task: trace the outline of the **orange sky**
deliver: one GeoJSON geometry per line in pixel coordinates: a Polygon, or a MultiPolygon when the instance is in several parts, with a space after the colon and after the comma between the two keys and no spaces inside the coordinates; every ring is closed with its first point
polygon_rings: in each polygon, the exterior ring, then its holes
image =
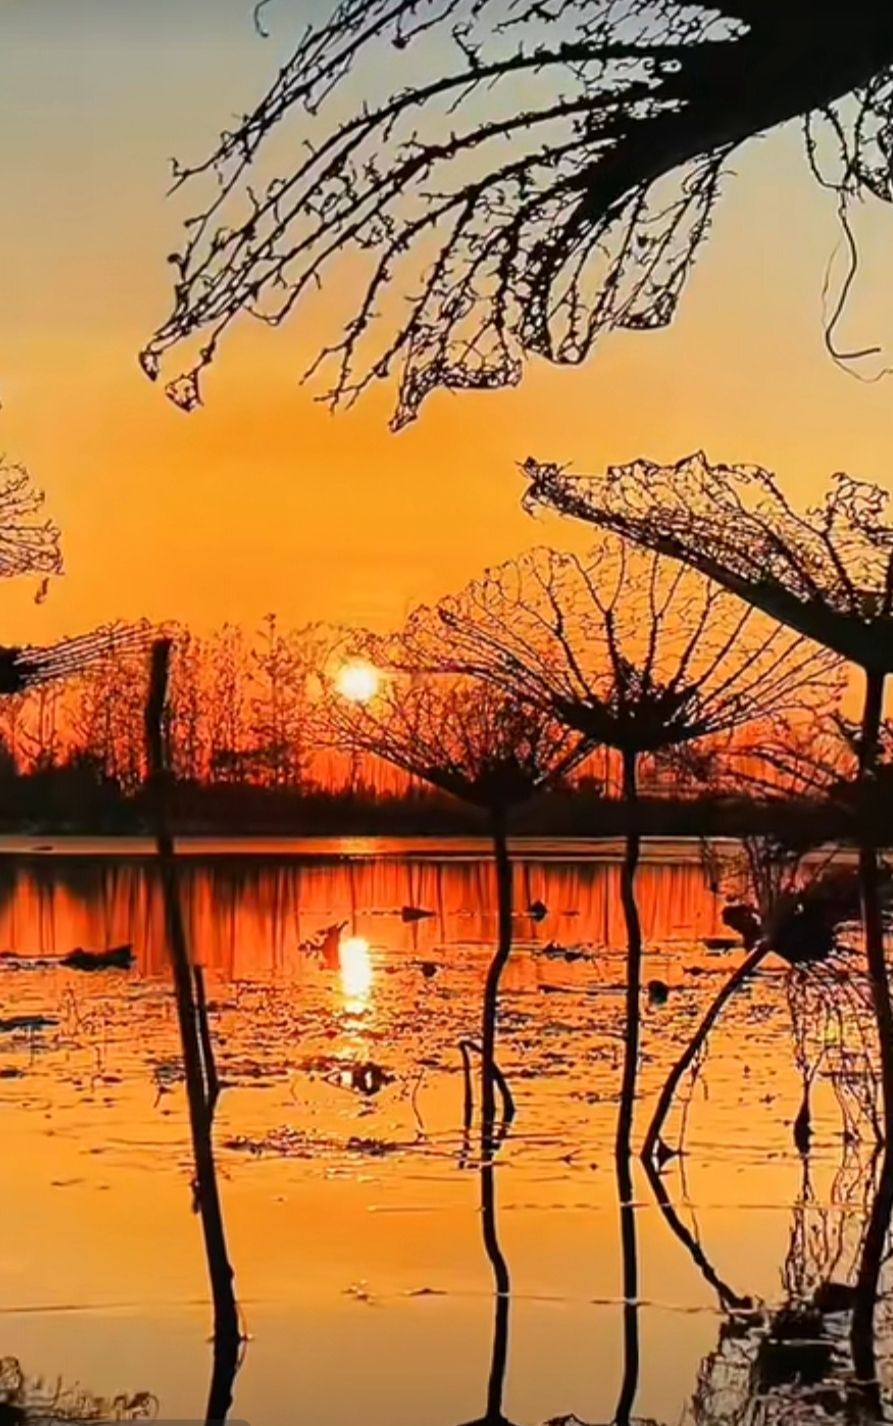
{"type": "MultiPolygon", "coordinates": [[[[316,618],[386,622],[538,539],[580,540],[579,532],[521,514],[515,462],[530,453],[592,467],[642,454],[671,459],[699,444],[717,458],[757,460],[777,468],[796,494],[805,495],[840,466],[883,484],[893,483],[892,381],[865,385],[834,366],[822,346],[821,289],[827,262],[839,238],[832,204],[806,173],[796,130],[753,145],[740,161],[679,319],[668,333],[613,337],[580,372],[531,367],[520,390],[498,395],[433,398],[416,427],[396,438],[386,431],[392,393],[381,389],[350,413],[332,418],[297,380],[319,334],[319,320],[274,332],[241,326],[206,386],[207,407],[187,418],[139,373],[135,352],[167,308],[170,271],[165,262],[189,203],[164,200],[168,155],[199,156],[217,129],[254,98],[300,26],[307,1],[271,6],[272,40],[256,38],[247,0],[7,0],[0,5],[0,82],[5,101],[0,146],[6,204],[0,239],[0,319],[2,323],[0,450],[30,466],[64,532],[68,574],[39,609],[29,589],[3,588],[4,638],[49,638],[113,616],[181,617],[201,627],[227,618],[253,624],[270,609],[290,623],[316,618]]],[[[857,215],[865,262],[841,342],[857,346],[884,341],[893,328],[883,305],[893,214],[878,205],[857,215]]]]}

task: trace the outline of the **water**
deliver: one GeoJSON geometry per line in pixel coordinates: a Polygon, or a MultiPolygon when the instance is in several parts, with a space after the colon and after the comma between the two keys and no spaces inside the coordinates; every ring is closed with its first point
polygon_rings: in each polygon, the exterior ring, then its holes
{"type": "MultiPolygon", "coordinates": [[[[249,859],[238,846],[193,846],[180,878],[190,946],[205,970],[223,1092],[214,1129],[222,1198],[247,1341],[231,1416],[255,1425],[459,1426],[500,1410],[508,1422],[612,1421],[638,1333],[634,1418],[666,1422],[776,1421],[782,1415],[744,1415],[758,1338],[727,1335],[729,1294],[777,1305],[829,1278],[852,1281],[870,1188],[870,1143],[854,1139],[860,1065],[839,1074],[846,1038],[861,1015],[858,985],[843,1029],[826,1011],[828,988],[771,962],[724,1014],[696,1080],[685,1085],[685,1157],[667,1166],[665,1207],[638,1171],[633,1219],[639,1276],[635,1306],[624,1309],[622,1239],[612,1149],[621,1046],[624,974],[617,862],[606,847],[525,844],[516,869],[516,947],[504,980],[498,1056],[517,1103],[517,1119],[496,1160],[492,1228],[511,1283],[508,1297],[496,1297],[475,1144],[464,1142],[461,1038],[479,1038],[481,985],[495,936],[495,880],[478,844],[364,844],[276,845],[249,859]],[[811,1155],[799,1155],[791,1132],[803,1091],[791,1029],[791,1006],[822,1040],[815,1074],[811,1155]],[[343,922],[319,953],[299,949],[343,922]],[[525,910],[539,899],[549,911],[538,923],[525,910]],[[434,914],[407,922],[404,906],[434,914]]],[[[28,1377],[121,1400],[104,1420],[155,1410],[160,1418],[201,1420],[211,1371],[210,1310],[199,1220],[191,1211],[188,1124],[157,874],[137,844],[113,858],[79,842],[63,858],[17,843],[0,865],[0,951],[0,1020],[38,1016],[52,1023],[0,1032],[3,1236],[0,1240],[0,1355],[16,1359],[28,1377]],[[77,974],[51,963],[77,945],[94,950],[132,942],[138,960],[132,973],[77,974]]],[[[645,975],[670,987],[666,1005],[643,1006],[643,1055],[637,1125],[640,1137],[668,1066],[740,953],[705,946],[724,929],[695,848],[663,843],[649,853],[638,886],[648,950],[645,975]]],[[[677,1143],[683,1126],[677,1112],[667,1138],[677,1143]]]]}

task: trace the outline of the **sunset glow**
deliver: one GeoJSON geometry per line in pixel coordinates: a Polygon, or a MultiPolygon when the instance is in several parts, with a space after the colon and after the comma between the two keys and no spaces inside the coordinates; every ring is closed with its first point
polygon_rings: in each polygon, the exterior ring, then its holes
{"type": "Polygon", "coordinates": [[[348,701],[360,704],[367,703],[375,697],[381,684],[381,677],[378,671],[368,662],[358,660],[347,663],[336,676],[336,686],[339,693],[348,701]]]}
{"type": "Polygon", "coordinates": [[[353,936],[342,939],[339,948],[340,974],[342,987],[349,1010],[357,1011],[364,1008],[370,994],[373,978],[373,971],[368,940],[362,937],[353,936]]]}

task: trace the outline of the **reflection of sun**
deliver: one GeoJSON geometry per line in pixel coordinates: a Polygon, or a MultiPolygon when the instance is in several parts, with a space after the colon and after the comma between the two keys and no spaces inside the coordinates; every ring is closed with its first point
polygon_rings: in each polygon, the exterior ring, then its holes
{"type": "Polygon", "coordinates": [[[336,686],[339,693],[349,701],[357,703],[368,703],[377,694],[380,684],[380,674],[371,664],[357,659],[344,665],[336,675],[336,686]]]}
{"type": "Polygon", "coordinates": [[[371,959],[369,942],[365,938],[353,936],[341,940],[339,947],[339,961],[342,990],[348,1004],[347,1009],[361,1009],[369,999],[373,978],[373,968],[371,959]]]}

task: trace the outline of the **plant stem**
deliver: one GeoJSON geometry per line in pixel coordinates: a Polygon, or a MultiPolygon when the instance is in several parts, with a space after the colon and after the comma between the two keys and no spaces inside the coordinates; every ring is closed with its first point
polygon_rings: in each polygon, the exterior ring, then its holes
{"type": "Polygon", "coordinates": [[[641,837],[638,826],[637,755],[635,751],[624,749],[622,754],[623,772],[622,790],[628,818],[624,861],[621,873],[621,896],[627,939],[626,1006],[624,1042],[624,1058],[615,1147],[618,1170],[626,1163],[625,1175],[621,1186],[622,1196],[631,1197],[628,1162],[630,1156],[638,1064],[641,985],[642,933],[635,893],[635,880],[640,857],[641,837]]]}
{"type": "MultiPolygon", "coordinates": [[[[205,1067],[199,1017],[181,907],[173,840],[170,830],[167,803],[168,770],[163,727],[167,693],[170,642],[162,639],[153,646],[151,679],[145,719],[148,770],[155,793],[156,842],[186,1084],[195,1175],[196,1196],[201,1221],[213,1301],[215,1356],[235,1347],[241,1339],[233,1284],[234,1276],[228,1255],[212,1145],[212,1111],[208,1088],[217,1083],[212,1058],[205,1067]]],[[[211,1056],[210,1035],[206,1035],[205,1055],[211,1056]]]]}
{"type": "Polygon", "coordinates": [[[769,946],[761,940],[757,945],[724,983],[704,1015],[695,1032],[674,1064],[663,1086],[642,1147],[641,1157],[648,1164],[652,1163],[664,1123],[681,1080],[699,1054],[724,1006],[738,988],[749,978],[769,952],[769,946]]]}
{"type": "Polygon", "coordinates": [[[495,1067],[496,1022],[500,981],[512,947],[512,868],[508,847],[505,811],[501,806],[491,809],[491,832],[493,841],[497,883],[498,913],[498,933],[497,948],[489,966],[485,984],[481,1040],[482,1058],[482,1126],[484,1146],[493,1146],[496,1120],[495,1067]]]}

